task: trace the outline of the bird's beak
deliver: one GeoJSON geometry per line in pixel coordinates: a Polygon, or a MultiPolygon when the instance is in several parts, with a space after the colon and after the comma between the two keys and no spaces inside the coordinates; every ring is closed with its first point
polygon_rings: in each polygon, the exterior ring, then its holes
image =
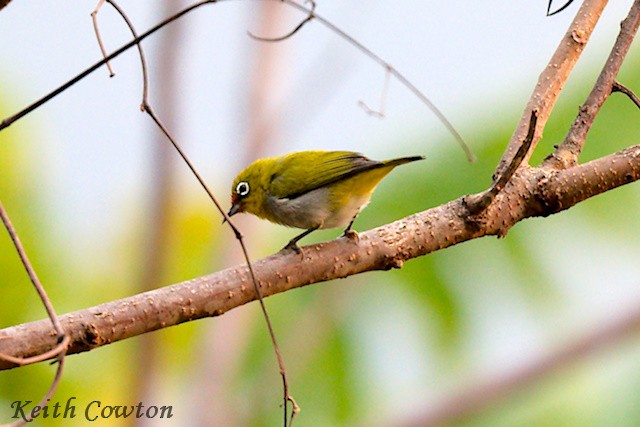
{"type": "MultiPolygon", "coordinates": [[[[238,203],[234,203],[230,209],[227,214],[228,217],[230,217],[234,215],[239,212],[240,206],[240,204],[238,203]]],[[[226,221],[226,217],[224,220],[223,218],[223,223],[227,222],[226,221]]]]}

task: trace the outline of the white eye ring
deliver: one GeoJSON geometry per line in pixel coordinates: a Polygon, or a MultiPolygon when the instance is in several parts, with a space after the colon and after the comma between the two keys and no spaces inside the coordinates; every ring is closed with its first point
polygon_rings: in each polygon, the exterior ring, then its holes
{"type": "Polygon", "coordinates": [[[238,183],[235,190],[236,190],[236,194],[237,194],[242,197],[248,195],[250,191],[250,188],[248,183],[244,181],[238,183]]]}

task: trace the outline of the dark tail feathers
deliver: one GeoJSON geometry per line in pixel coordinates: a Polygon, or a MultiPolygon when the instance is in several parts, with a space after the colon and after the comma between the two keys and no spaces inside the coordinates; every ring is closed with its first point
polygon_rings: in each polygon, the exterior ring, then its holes
{"type": "Polygon", "coordinates": [[[409,156],[411,157],[406,157],[389,160],[383,162],[385,166],[391,166],[395,167],[404,164],[416,161],[425,159],[425,157],[423,156],[409,156]]]}

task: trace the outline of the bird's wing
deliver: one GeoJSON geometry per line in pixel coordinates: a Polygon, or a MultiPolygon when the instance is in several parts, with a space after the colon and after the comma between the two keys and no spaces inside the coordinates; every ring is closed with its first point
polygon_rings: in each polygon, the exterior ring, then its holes
{"type": "Polygon", "coordinates": [[[284,157],[278,161],[276,171],[272,176],[269,188],[270,193],[275,197],[293,199],[311,191],[346,179],[364,171],[384,166],[384,163],[371,160],[360,154],[346,151],[338,151],[322,152],[318,151],[310,155],[308,151],[304,157],[299,157],[300,153],[294,153],[284,157]]]}

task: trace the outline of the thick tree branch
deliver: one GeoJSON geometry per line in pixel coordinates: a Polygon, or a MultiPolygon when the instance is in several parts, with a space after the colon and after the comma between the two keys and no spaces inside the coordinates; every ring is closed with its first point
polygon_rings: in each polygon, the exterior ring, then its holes
{"type": "MultiPolygon", "coordinates": [[[[368,271],[400,268],[405,261],[469,240],[488,235],[503,236],[516,223],[528,217],[547,216],[568,208],[590,197],[640,179],[640,144],[585,164],[562,170],[521,167],[487,210],[471,219],[462,198],[360,234],[359,244],[345,238],[306,247],[302,264],[297,253],[279,253],[255,262],[254,269],[265,297],[313,283],[346,277],[368,271]]],[[[78,353],[148,332],[205,317],[215,316],[256,299],[256,294],[245,266],[239,266],[170,286],[60,316],[60,322],[71,341],[68,354],[78,353]]],[[[0,352],[18,357],[27,357],[45,352],[56,345],[55,333],[47,319],[0,330],[0,352]]],[[[0,369],[9,369],[16,365],[0,360],[0,369]]]]}

